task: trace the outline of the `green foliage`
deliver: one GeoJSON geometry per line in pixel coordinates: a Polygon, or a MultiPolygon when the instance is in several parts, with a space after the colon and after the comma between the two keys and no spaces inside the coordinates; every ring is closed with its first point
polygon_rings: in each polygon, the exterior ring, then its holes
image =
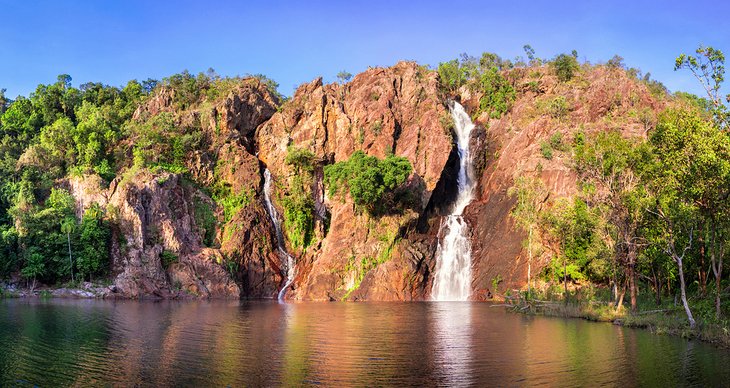
{"type": "Polygon", "coordinates": [[[311,173],[314,168],[314,164],[315,156],[310,150],[303,148],[298,148],[292,145],[287,148],[287,154],[285,159],[285,163],[293,167],[297,175],[301,174],[303,172],[311,173]]]}
{"type": "Polygon", "coordinates": [[[337,76],[338,81],[343,84],[347,82],[352,78],[352,74],[348,72],[343,70],[338,73],[337,76]]]}
{"type": "Polygon", "coordinates": [[[14,227],[4,225],[0,225],[0,279],[8,277],[12,271],[16,270],[18,265],[18,234],[14,227]]]}
{"type": "Polygon", "coordinates": [[[161,264],[162,264],[163,268],[169,268],[169,266],[173,264],[178,262],[179,260],[178,256],[175,253],[165,250],[161,252],[159,256],[161,264]]]}
{"type": "Polygon", "coordinates": [[[507,112],[516,98],[516,92],[512,86],[499,72],[498,67],[491,67],[482,74],[480,80],[480,89],[484,93],[480,100],[480,111],[484,111],[489,112],[489,117],[494,118],[498,118],[507,112]]]}
{"type": "Polygon", "coordinates": [[[581,281],[587,274],[593,279],[606,281],[610,273],[605,272],[606,268],[605,261],[610,259],[611,254],[602,237],[601,231],[603,222],[600,209],[589,207],[585,201],[576,197],[572,202],[562,201],[557,203],[549,214],[544,214],[544,223],[552,235],[557,238],[560,248],[560,255],[554,261],[549,270],[549,275],[561,277],[567,272],[567,276],[576,281],[581,281]]]}
{"type": "Polygon", "coordinates": [[[557,119],[561,119],[565,118],[568,114],[570,109],[567,101],[564,96],[558,96],[548,101],[545,109],[549,115],[553,118],[557,119]]]}
{"type": "Polygon", "coordinates": [[[198,197],[194,197],[194,213],[195,221],[201,236],[203,244],[207,247],[211,247],[214,245],[216,236],[217,221],[215,215],[213,206],[207,202],[198,197]]]}
{"type": "Polygon", "coordinates": [[[553,158],[553,150],[549,142],[544,141],[540,141],[540,150],[542,155],[545,159],[550,160],[553,158]]]}
{"type": "Polygon", "coordinates": [[[560,54],[553,59],[550,63],[550,65],[556,75],[561,82],[566,82],[571,80],[580,69],[578,62],[575,56],[566,54],[560,54]]]}
{"type": "Polygon", "coordinates": [[[619,55],[614,55],[611,59],[607,61],[606,65],[610,68],[617,69],[621,69],[625,68],[624,59],[624,58],[619,55]]]}
{"type": "Polygon", "coordinates": [[[490,118],[498,118],[509,110],[516,97],[516,93],[511,83],[502,76],[501,70],[512,67],[512,62],[503,59],[494,53],[484,52],[479,60],[466,54],[462,54],[460,58],[439,64],[438,71],[442,91],[450,96],[456,94],[459,88],[467,84],[471,90],[481,92],[480,103],[480,112],[488,112],[490,118]]]}
{"type": "Polygon", "coordinates": [[[447,62],[439,63],[437,70],[441,84],[445,91],[451,93],[455,93],[460,87],[466,83],[467,79],[457,59],[455,59],[447,62]]]}
{"type": "Polygon", "coordinates": [[[224,209],[224,218],[226,223],[230,222],[233,218],[233,217],[250,204],[254,194],[245,190],[237,194],[234,194],[229,191],[222,190],[214,194],[214,200],[224,209]]]}
{"type": "Polygon", "coordinates": [[[177,124],[174,114],[167,112],[162,112],[143,123],[130,122],[127,128],[132,137],[136,139],[133,150],[134,164],[141,167],[157,168],[175,173],[187,172],[186,164],[188,154],[194,149],[201,145],[203,137],[202,131],[198,128],[186,127],[177,124]]]}
{"type": "Polygon", "coordinates": [[[81,278],[97,276],[103,275],[108,268],[110,260],[110,249],[109,245],[111,236],[110,228],[106,220],[103,219],[103,213],[98,204],[95,204],[85,211],[80,227],[80,235],[78,239],[80,247],[76,260],[76,265],[81,278]]]}
{"type": "Polygon", "coordinates": [[[282,204],[284,208],[284,223],[286,230],[288,239],[295,248],[306,248],[311,242],[313,236],[314,220],[314,202],[311,196],[306,189],[301,176],[294,177],[291,192],[282,198],[282,204]]]}
{"type": "Polygon", "coordinates": [[[348,160],[339,162],[325,167],[325,182],[331,196],[340,194],[346,189],[357,206],[363,208],[372,214],[392,208],[396,203],[394,190],[404,183],[412,171],[412,167],[407,159],[389,154],[383,161],[371,156],[367,156],[363,151],[355,151],[348,160]]]}
{"type": "MultiPolygon", "coordinates": [[[[716,124],[724,129],[730,127],[730,114],[723,102],[723,98],[720,94],[721,86],[724,81],[725,65],[725,57],[722,51],[711,47],[699,46],[696,52],[697,56],[682,54],[676,58],[675,65],[675,71],[681,69],[689,69],[707,92],[708,97],[713,106],[712,112],[715,118],[716,124]]],[[[724,97],[730,101],[730,94],[724,97]]]]}

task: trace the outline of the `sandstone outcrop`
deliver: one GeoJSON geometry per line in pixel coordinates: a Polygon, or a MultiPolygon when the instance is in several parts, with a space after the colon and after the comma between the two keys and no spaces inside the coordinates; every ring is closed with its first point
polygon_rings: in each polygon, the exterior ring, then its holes
{"type": "MultiPolygon", "coordinates": [[[[558,82],[547,67],[508,70],[503,73],[517,91],[517,99],[506,114],[497,120],[478,112],[480,93],[463,88],[457,96],[443,96],[437,73],[414,63],[402,62],[390,68],[370,68],[345,84],[324,84],[321,78],[300,86],[290,100],[282,104],[258,79],[244,79],[221,98],[181,110],[174,106],[174,92],[163,89],[137,110],[135,120],[144,120],[162,112],[173,112],[179,125],[200,125],[205,145],[187,155],[187,175],[130,168],[105,189],[98,177],[71,178],[66,184],[77,199],[79,214],[92,203],[100,203],[114,223],[112,275],[116,294],[121,297],[228,297],[275,298],[285,281],[285,258],[277,249],[277,234],[263,201],[263,170],[268,168],[273,178],[271,198],[281,217],[286,215],[285,199],[302,183],[315,208],[311,244],[297,247],[287,238],[286,249],[295,257],[297,272],[287,298],[303,300],[420,300],[429,298],[441,223],[455,197],[458,161],[446,99],[457,98],[476,117],[470,145],[478,183],[475,199],[464,211],[471,233],[474,299],[485,299],[525,284],[526,266],[522,243],[525,234],[515,226],[510,214],[514,201],[507,193],[518,175],[538,176],[547,186],[546,199],[576,194],[578,177],[560,151],[550,160],[541,155],[541,144],[559,132],[566,143],[578,129],[586,133],[616,129],[626,136],[645,136],[663,105],[643,85],[618,68],[594,67],[569,83],[558,82]],[[329,196],[323,181],[323,166],[345,160],[357,150],[381,158],[391,154],[407,158],[414,171],[400,190],[409,193],[414,200],[408,206],[373,216],[355,207],[349,196],[329,196]],[[305,174],[285,161],[293,149],[308,150],[313,156],[311,171],[305,174]],[[236,200],[235,207],[218,198],[223,193],[236,200]],[[562,111],[550,110],[557,98],[562,111]],[[209,208],[208,219],[198,214],[209,208]],[[496,289],[492,289],[496,279],[503,279],[496,289]]],[[[533,274],[546,265],[549,252],[533,263],[533,274]]]]}

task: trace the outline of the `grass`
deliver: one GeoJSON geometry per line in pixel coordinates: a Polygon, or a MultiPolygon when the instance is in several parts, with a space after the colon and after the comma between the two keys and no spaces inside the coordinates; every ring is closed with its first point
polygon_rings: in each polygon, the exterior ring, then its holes
{"type": "Polygon", "coordinates": [[[629,300],[624,300],[625,306],[618,310],[613,303],[609,301],[609,291],[604,288],[595,288],[590,286],[585,290],[579,290],[569,293],[568,303],[564,300],[563,295],[556,292],[555,287],[540,290],[528,297],[525,292],[510,301],[510,310],[517,313],[566,318],[579,318],[595,322],[608,322],[627,327],[648,329],[652,333],[660,335],[672,335],[712,343],[724,348],[730,348],[730,321],[724,320],[717,322],[713,319],[703,318],[699,312],[703,301],[692,301],[690,306],[697,322],[695,328],[691,328],[681,304],[675,306],[673,301],[666,300],[658,307],[648,295],[640,295],[637,305],[637,312],[632,314],[628,306],[629,300]]]}

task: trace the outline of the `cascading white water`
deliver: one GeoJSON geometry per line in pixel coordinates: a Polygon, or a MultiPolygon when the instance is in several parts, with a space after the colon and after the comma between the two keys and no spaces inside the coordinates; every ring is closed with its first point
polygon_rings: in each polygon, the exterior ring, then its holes
{"type": "Polygon", "coordinates": [[[277,238],[277,247],[279,254],[286,262],[286,282],[278,294],[278,300],[283,300],[287,289],[290,287],[293,281],[295,273],[295,262],[293,257],[286,251],[283,233],[281,227],[281,223],[276,209],[271,200],[270,191],[271,193],[271,182],[272,180],[270,171],[266,168],[264,172],[264,198],[267,210],[268,213],[274,224],[277,238]]]}
{"type": "Polygon", "coordinates": [[[450,214],[442,224],[438,235],[444,235],[438,246],[436,256],[436,265],[431,298],[437,301],[459,301],[468,300],[471,294],[471,246],[468,237],[468,227],[462,216],[463,211],[473,198],[474,180],[469,147],[470,134],[475,126],[461,104],[450,100],[449,107],[455,126],[456,141],[459,155],[460,167],[457,180],[458,188],[458,194],[450,214]]]}

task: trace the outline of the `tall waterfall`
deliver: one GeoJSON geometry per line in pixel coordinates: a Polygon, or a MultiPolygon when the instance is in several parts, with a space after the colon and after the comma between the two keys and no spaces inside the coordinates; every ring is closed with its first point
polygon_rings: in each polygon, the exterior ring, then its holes
{"type": "Polygon", "coordinates": [[[438,301],[459,301],[468,300],[471,294],[471,247],[468,235],[468,227],[462,216],[463,211],[473,198],[474,185],[475,183],[469,146],[470,135],[474,125],[462,105],[452,100],[449,104],[450,110],[455,126],[456,141],[458,149],[460,164],[459,174],[457,179],[458,191],[457,197],[450,214],[442,224],[438,235],[444,235],[437,248],[435,275],[432,291],[432,299],[438,301]]]}
{"type": "Polygon", "coordinates": [[[271,182],[272,180],[270,171],[266,168],[264,172],[264,198],[267,210],[268,213],[274,224],[276,233],[278,253],[286,262],[286,282],[278,294],[278,300],[283,300],[287,289],[290,287],[293,281],[295,273],[295,262],[293,257],[287,253],[285,245],[283,233],[281,227],[281,223],[276,209],[271,200],[271,182]]]}

